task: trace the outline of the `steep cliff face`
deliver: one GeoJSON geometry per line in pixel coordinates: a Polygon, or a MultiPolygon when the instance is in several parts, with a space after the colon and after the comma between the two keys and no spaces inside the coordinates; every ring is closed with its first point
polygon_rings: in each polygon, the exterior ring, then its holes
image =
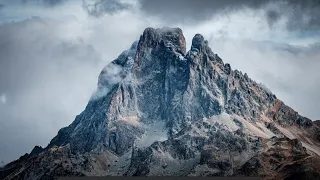
{"type": "Polygon", "coordinates": [[[318,165],[320,152],[319,129],[312,121],[300,115],[282,102],[269,90],[262,85],[257,83],[238,70],[232,70],[230,64],[225,64],[219,56],[213,52],[202,35],[196,34],[192,41],[191,49],[187,52],[185,39],[180,28],[163,28],[159,29],[147,28],[141,36],[139,41],[133,43],[130,49],[124,52],[115,60],[104,68],[99,77],[98,87],[85,109],[68,127],[62,128],[45,149],[37,147],[32,152],[9,164],[0,170],[0,178],[11,179],[40,179],[46,177],[52,178],[69,175],[83,176],[88,175],[148,176],[159,175],[192,176],[232,176],[243,175],[262,176],[266,179],[279,179],[290,178],[296,171],[317,177],[319,173],[318,165]]]}

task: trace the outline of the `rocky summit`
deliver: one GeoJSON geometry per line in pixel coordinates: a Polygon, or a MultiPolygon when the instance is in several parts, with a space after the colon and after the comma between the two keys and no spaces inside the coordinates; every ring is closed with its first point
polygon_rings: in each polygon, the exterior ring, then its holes
{"type": "Polygon", "coordinates": [[[61,176],[260,176],[266,179],[320,179],[320,127],[307,118],[302,116],[279,100],[269,89],[249,78],[247,74],[233,69],[214,53],[202,35],[198,34],[194,36],[190,50],[186,51],[186,43],[182,30],[178,28],[146,28],[138,41],[133,43],[130,49],[125,51],[103,69],[99,77],[97,91],[93,94],[84,111],[78,115],[70,125],[61,129],[46,148],[36,146],[31,153],[23,156],[0,169],[0,179],[54,179],[61,176]]]}

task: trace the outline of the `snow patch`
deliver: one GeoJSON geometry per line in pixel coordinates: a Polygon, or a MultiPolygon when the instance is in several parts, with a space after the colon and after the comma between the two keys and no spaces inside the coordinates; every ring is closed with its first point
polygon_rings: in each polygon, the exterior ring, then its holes
{"type": "Polygon", "coordinates": [[[120,116],[119,119],[121,121],[123,121],[134,126],[141,126],[141,124],[138,120],[138,117],[136,116],[125,116],[127,117],[120,116]]]}
{"type": "Polygon", "coordinates": [[[228,114],[224,112],[219,115],[213,116],[212,117],[208,119],[205,119],[203,120],[212,124],[216,123],[224,125],[229,129],[232,131],[235,131],[239,129],[240,127],[233,121],[233,117],[228,114]]]}
{"type": "Polygon", "coordinates": [[[181,61],[185,61],[187,59],[185,57],[180,54],[179,53],[179,58],[181,61]]]}
{"type": "Polygon", "coordinates": [[[163,122],[156,122],[153,124],[149,125],[145,125],[146,131],[145,135],[138,141],[137,140],[136,146],[139,148],[147,147],[153,144],[154,142],[159,141],[164,141],[168,139],[167,132],[165,129],[165,123],[163,122]]]}

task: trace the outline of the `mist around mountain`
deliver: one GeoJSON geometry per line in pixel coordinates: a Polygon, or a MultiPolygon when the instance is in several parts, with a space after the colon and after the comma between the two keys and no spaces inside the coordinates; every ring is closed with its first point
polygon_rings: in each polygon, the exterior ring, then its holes
{"type": "Polygon", "coordinates": [[[98,80],[97,90],[92,96],[86,107],[69,126],[62,128],[45,149],[36,145],[30,154],[26,154],[0,169],[0,179],[54,179],[61,176],[260,176],[266,179],[320,179],[320,131],[318,123],[300,115],[280,100],[265,86],[252,80],[246,73],[232,69],[230,64],[224,62],[208,45],[208,41],[199,33],[194,36],[190,50],[187,50],[185,39],[181,28],[147,28],[136,42],[102,70],[98,80]]]}

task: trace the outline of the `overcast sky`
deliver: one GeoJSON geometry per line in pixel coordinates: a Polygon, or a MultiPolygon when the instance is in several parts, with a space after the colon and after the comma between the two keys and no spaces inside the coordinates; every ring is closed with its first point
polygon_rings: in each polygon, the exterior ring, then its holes
{"type": "Polygon", "coordinates": [[[129,48],[134,41],[138,39],[140,35],[146,27],[179,27],[183,30],[189,48],[192,37],[197,33],[201,33],[208,40],[213,51],[221,56],[225,63],[230,63],[233,69],[238,69],[246,73],[253,79],[264,84],[270,89],[282,100],[301,114],[314,120],[320,119],[318,108],[320,85],[320,73],[318,73],[320,65],[320,6],[318,0],[287,0],[283,1],[261,0],[225,0],[221,1],[201,0],[83,0],[0,0],[0,161],[8,162],[30,152],[35,145],[46,146],[51,138],[55,136],[60,128],[68,125],[73,121],[75,116],[83,110],[96,87],[98,76],[103,67],[113,60],[123,51],[129,48]]]}

